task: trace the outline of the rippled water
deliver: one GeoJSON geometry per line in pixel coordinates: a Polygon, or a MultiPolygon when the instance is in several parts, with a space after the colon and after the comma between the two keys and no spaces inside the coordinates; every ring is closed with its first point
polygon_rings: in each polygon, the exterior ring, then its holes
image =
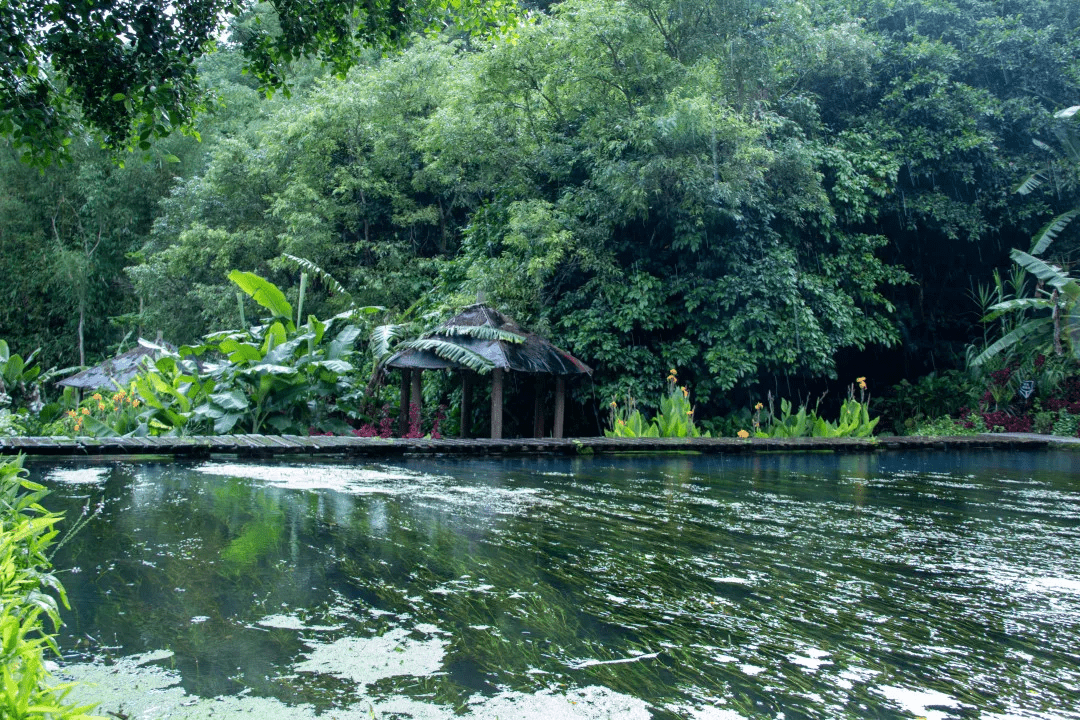
{"type": "Polygon", "coordinates": [[[383,464],[137,463],[33,467],[34,475],[54,488],[51,505],[75,513],[102,500],[105,508],[56,558],[73,603],[64,634],[65,675],[97,684],[78,693],[134,718],[224,717],[427,718],[689,718],[711,720],[766,718],[1080,718],[1080,479],[1073,453],[1039,453],[598,457],[505,460],[419,459],[383,464]]]}

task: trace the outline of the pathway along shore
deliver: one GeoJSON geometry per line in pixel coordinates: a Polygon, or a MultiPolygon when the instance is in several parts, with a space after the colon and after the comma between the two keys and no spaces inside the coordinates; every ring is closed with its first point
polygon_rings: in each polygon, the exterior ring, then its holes
{"type": "Polygon", "coordinates": [[[1044,450],[1050,448],[1079,447],[1080,439],[1028,434],[983,434],[975,436],[950,437],[806,438],[774,439],[700,438],[613,438],[591,437],[561,439],[545,438],[501,439],[390,439],[337,436],[250,435],[129,438],[92,438],[24,437],[0,438],[0,455],[66,456],[137,455],[165,455],[201,458],[222,455],[261,458],[296,455],[383,458],[411,455],[563,455],[687,451],[708,454],[742,454],[746,453],[828,451],[844,453],[862,453],[882,451],[987,449],[1004,450],[1044,450]]]}

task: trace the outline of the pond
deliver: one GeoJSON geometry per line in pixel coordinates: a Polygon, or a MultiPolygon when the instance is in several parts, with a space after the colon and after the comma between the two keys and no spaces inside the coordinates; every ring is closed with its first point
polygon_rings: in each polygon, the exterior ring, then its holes
{"type": "Polygon", "coordinates": [[[55,556],[72,603],[62,635],[63,677],[86,682],[75,697],[105,702],[101,709],[134,718],[432,718],[581,718],[726,720],[828,718],[1080,718],[1080,477],[1072,452],[966,454],[929,452],[904,454],[703,456],[691,455],[511,459],[418,458],[379,464],[139,461],[70,465],[31,464],[32,476],[54,489],[48,503],[73,515],[99,511],[55,556]]]}

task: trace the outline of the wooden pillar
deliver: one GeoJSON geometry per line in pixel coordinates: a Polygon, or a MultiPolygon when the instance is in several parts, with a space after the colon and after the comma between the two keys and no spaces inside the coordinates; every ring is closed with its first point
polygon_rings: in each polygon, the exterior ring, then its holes
{"type": "Polygon", "coordinates": [[[412,418],[414,413],[419,423],[420,415],[422,408],[422,370],[418,368],[413,368],[411,375],[409,412],[408,421],[411,427],[412,418]]]}
{"type": "Polygon", "coordinates": [[[557,376],[556,381],[553,432],[553,438],[562,438],[564,431],[566,381],[564,376],[557,376]]]}
{"type": "Polygon", "coordinates": [[[492,371],[491,400],[491,439],[502,439],[503,411],[503,398],[504,370],[497,368],[492,371]]]}
{"type": "Polygon", "coordinates": [[[399,437],[405,435],[408,431],[409,401],[410,379],[411,371],[406,368],[401,368],[401,374],[398,433],[399,437]]]}
{"type": "Polygon", "coordinates": [[[543,402],[545,398],[545,383],[542,375],[538,375],[534,383],[534,401],[533,424],[533,438],[543,438],[545,434],[545,410],[543,402]]]}
{"type": "Polygon", "coordinates": [[[460,437],[465,438],[470,437],[471,426],[472,404],[473,374],[470,370],[461,370],[462,396],[460,411],[460,437]]]}

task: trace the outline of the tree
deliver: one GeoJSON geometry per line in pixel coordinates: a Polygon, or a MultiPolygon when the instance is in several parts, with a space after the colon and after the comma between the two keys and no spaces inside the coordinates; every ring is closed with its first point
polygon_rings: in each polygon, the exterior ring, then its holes
{"type": "Polygon", "coordinates": [[[198,79],[197,60],[214,48],[227,20],[242,20],[236,31],[250,70],[266,90],[287,89],[286,69],[293,60],[314,55],[343,77],[365,45],[385,49],[402,46],[413,31],[452,27],[460,31],[483,31],[509,23],[511,4],[484,0],[315,0],[276,0],[253,7],[237,0],[7,0],[0,5],[0,137],[8,138],[27,163],[45,166],[67,155],[67,148],[82,123],[98,132],[106,148],[149,147],[150,139],[192,129],[195,116],[207,107],[208,96],[198,79]]]}

